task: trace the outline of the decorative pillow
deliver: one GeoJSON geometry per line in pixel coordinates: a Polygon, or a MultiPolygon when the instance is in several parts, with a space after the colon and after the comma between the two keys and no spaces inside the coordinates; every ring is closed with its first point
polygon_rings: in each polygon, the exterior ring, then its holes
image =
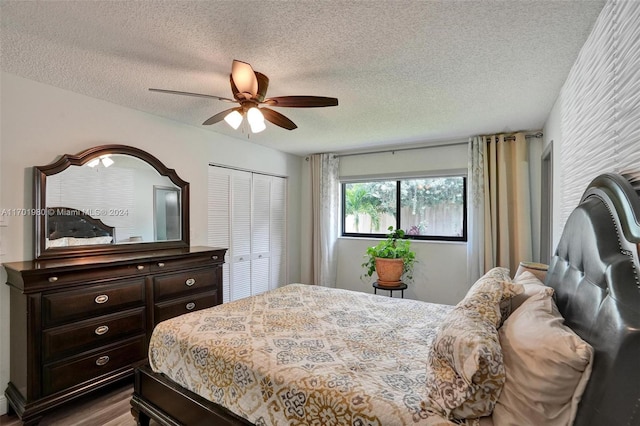
{"type": "Polygon", "coordinates": [[[494,268],[482,277],[474,284],[465,297],[447,316],[439,328],[430,351],[427,367],[427,396],[423,403],[423,408],[449,419],[465,419],[491,415],[505,380],[505,374],[497,328],[501,321],[500,304],[509,301],[513,296],[522,292],[522,286],[511,283],[508,268],[494,268]]]}
{"type": "Polygon", "coordinates": [[[552,296],[554,292],[553,288],[547,286],[532,273],[528,271],[524,271],[513,279],[513,282],[522,285],[524,290],[522,293],[515,296],[511,299],[511,304],[510,311],[513,312],[526,301],[530,297],[539,293],[543,293],[552,296]]]}
{"type": "Polygon", "coordinates": [[[497,309],[495,317],[490,318],[498,328],[511,312],[511,304],[510,300],[515,296],[520,294],[524,291],[524,287],[520,284],[513,283],[510,277],[510,272],[508,268],[500,267],[495,267],[490,270],[477,281],[474,284],[468,291],[464,299],[457,305],[472,308],[477,300],[483,299],[490,303],[487,304],[492,310],[497,309]]]}
{"type": "Polygon", "coordinates": [[[483,320],[480,314],[457,308],[448,315],[446,325],[440,329],[430,350],[427,366],[427,390],[426,409],[449,419],[456,418],[460,419],[475,418],[491,414],[505,380],[505,373],[499,340],[496,328],[490,321],[483,320]]]}
{"type": "Polygon", "coordinates": [[[571,425],[574,420],[578,405],[591,373],[593,354],[593,348],[567,327],[550,294],[541,292],[528,298],[505,322],[499,333],[504,359],[506,374],[506,381],[493,413],[493,420],[496,425],[571,425]]]}

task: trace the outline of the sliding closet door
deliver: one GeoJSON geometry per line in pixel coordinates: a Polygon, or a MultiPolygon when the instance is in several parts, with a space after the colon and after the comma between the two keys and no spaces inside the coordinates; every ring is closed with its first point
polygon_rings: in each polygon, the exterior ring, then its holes
{"type": "Polygon", "coordinates": [[[286,209],[287,201],[287,182],[285,178],[276,177],[272,177],[271,187],[270,212],[270,289],[276,288],[282,285],[288,284],[286,256],[286,249],[287,233],[286,235],[287,223],[286,209]]]}
{"type": "Polygon", "coordinates": [[[251,231],[252,261],[251,278],[253,294],[259,294],[269,289],[270,279],[270,236],[271,208],[270,204],[271,196],[271,177],[263,175],[253,175],[252,215],[253,219],[251,231]]]}
{"type": "MultiPolygon", "coordinates": [[[[230,248],[230,235],[231,177],[230,170],[217,167],[209,167],[208,176],[208,235],[207,244],[213,247],[230,248]]],[[[223,302],[231,301],[230,288],[230,250],[227,250],[223,267],[223,302]]]]}
{"type": "Polygon", "coordinates": [[[208,245],[228,248],[223,278],[224,298],[225,302],[260,293],[287,283],[286,270],[286,178],[277,177],[214,166],[209,167],[209,226],[208,245]]]}
{"type": "Polygon", "coordinates": [[[231,236],[230,247],[230,284],[230,301],[253,295],[252,284],[252,267],[251,262],[252,258],[251,231],[252,233],[251,216],[252,174],[248,172],[231,170],[231,217],[230,232],[231,236]]]}

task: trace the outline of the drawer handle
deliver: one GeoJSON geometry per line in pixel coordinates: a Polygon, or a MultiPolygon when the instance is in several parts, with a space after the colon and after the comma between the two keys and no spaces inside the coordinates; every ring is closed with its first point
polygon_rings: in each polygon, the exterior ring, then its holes
{"type": "Polygon", "coordinates": [[[138,270],[142,270],[144,269],[144,265],[138,265],[137,268],[138,270]]]}
{"type": "Polygon", "coordinates": [[[165,266],[165,263],[161,262],[160,262],[157,264],[159,268],[160,266],[161,268],[165,266]]]}
{"type": "Polygon", "coordinates": [[[186,307],[186,309],[190,311],[194,309],[196,306],[197,305],[193,302],[188,302],[190,303],[187,303],[185,307],[186,307]]]}
{"type": "Polygon", "coordinates": [[[98,327],[95,329],[95,334],[100,336],[105,334],[109,331],[109,327],[107,325],[103,325],[98,327]]]}
{"type": "Polygon", "coordinates": [[[103,356],[102,356],[96,359],[95,363],[99,366],[103,366],[107,364],[108,363],[110,359],[109,356],[105,356],[107,355],[103,356]]]}
{"type": "Polygon", "coordinates": [[[104,294],[96,296],[95,301],[95,303],[99,304],[103,304],[107,302],[109,298],[108,295],[104,294]]]}
{"type": "Polygon", "coordinates": [[[58,277],[54,276],[51,277],[50,278],[49,276],[48,281],[52,283],[57,281],[58,279],[58,277]]]}
{"type": "Polygon", "coordinates": [[[218,258],[218,256],[217,255],[213,255],[211,258],[213,259],[211,260],[217,260],[218,258]]]}
{"type": "Polygon", "coordinates": [[[193,286],[196,282],[196,280],[194,278],[190,278],[185,281],[185,284],[190,287],[191,286],[193,286]]]}

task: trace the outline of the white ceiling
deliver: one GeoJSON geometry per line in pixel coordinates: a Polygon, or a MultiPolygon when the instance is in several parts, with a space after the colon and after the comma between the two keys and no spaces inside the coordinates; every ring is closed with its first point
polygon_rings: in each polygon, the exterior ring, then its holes
{"type": "Polygon", "coordinates": [[[390,147],[399,144],[415,145],[466,139],[471,135],[507,131],[541,129],[564,81],[605,0],[586,0],[364,1],[338,0],[296,1],[24,1],[0,0],[2,70],[13,74],[195,126],[206,128],[212,132],[247,139],[247,135],[231,129],[224,122],[204,127],[201,123],[230,104],[215,100],[148,92],[151,87],[232,97],[229,79],[232,59],[244,60],[271,79],[267,96],[306,95],[338,97],[340,106],[314,109],[278,108],[299,126],[291,132],[269,124],[264,132],[249,137],[252,142],[300,155],[316,152],[344,152],[390,147]]]}

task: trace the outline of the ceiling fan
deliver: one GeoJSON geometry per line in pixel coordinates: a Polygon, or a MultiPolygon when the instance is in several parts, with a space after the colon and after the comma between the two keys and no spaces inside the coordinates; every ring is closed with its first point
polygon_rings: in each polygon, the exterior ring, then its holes
{"type": "Polygon", "coordinates": [[[237,60],[233,60],[230,77],[231,89],[235,99],[226,98],[212,95],[161,89],[149,88],[150,91],[198,97],[211,98],[227,102],[238,102],[239,106],[225,110],[214,115],[205,121],[202,125],[210,125],[224,120],[235,129],[239,127],[245,116],[253,133],[258,133],[266,128],[264,119],[284,129],[291,130],[297,128],[296,124],[279,112],[261,105],[272,107],[307,108],[337,106],[338,98],[314,96],[285,96],[265,98],[269,82],[268,77],[262,73],[254,71],[250,64],[237,60]]]}

